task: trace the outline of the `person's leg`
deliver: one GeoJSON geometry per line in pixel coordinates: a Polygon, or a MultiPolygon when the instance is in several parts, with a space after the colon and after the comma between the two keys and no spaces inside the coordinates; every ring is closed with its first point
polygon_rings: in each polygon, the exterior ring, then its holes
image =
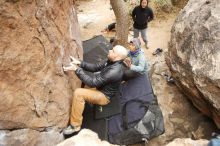
{"type": "Polygon", "coordinates": [[[142,30],[141,31],[141,36],[145,44],[146,49],[148,49],[147,43],[148,44],[147,36],[146,32],[147,34],[147,28],[142,30]]]}
{"type": "Polygon", "coordinates": [[[92,89],[79,88],[75,90],[73,99],[72,104],[72,108],[70,118],[70,124],[73,126],[81,126],[82,124],[83,117],[82,114],[84,109],[85,101],[89,102],[89,103],[101,105],[105,105],[109,103],[109,99],[107,99],[105,95],[101,92],[93,88],[94,89],[92,89]]]}
{"type": "Polygon", "coordinates": [[[93,104],[104,105],[108,104],[110,102],[108,98],[106,98],[106,97],[103,93],[99,91],[94,88],[90,89],[81,88],[77,88],[74,93],[74,96],[72,102],[72,108],[70,118],[70,126],[69,126],[63,131],[64,135],[69,135],[79,131],[81,128],[83,117],[82,115],[84,110],[85,102],[85,101],[89,102],[93,104]]]}
{"type": "Polygon", "coordinates": [[[139,30],[135,28],[134,28],[133,32],[134,34],[134,38],[138,38],[139,36],[139,30]]]}

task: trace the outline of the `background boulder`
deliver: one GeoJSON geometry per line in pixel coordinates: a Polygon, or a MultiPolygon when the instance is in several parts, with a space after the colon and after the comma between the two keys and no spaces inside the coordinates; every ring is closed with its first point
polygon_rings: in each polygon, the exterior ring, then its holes
{"type": "Polygon", "coordinates": [[[175,22],[172,28],[172,32],[170,43],[169,42],[168,54],[166,58],[166,61],[169,67],[178,87],[185,93],[195,106],[206,115],[213,118],[218,127],[220,127],[220,97],[219,99],[220,91],[220,40],[219,42],[220,34],[220,15],[219,11],[220,7],[220,0],[190,0],[184,9],[180,13],[175,22]]]}

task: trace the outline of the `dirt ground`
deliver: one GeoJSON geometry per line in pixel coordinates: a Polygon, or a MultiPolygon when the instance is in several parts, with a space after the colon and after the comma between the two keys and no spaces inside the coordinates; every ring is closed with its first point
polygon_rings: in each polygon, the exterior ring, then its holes
{"type": "MultiPolygon", "coordinates": [[[[80,0],[82,1],[77,1],[78,7],[78,18],[80,26],[81,34],[81,38],[83,41],[92,38],[93,36],[102,34],[103,35],[107,38],[112,37],[114,37],[114,32],[106,33],[101,32],[107,25],[113,22],[115,22],[115,16],[113,10],[112,10],[110,5],[109,0],[89,0],[91,1],[85,0],[84,1],[80,0]]],[[[155,48],[162,48],[165,52],[167,49],[167,45],[170,38],[170,31],[173,23],[177,14],[176,13],[172,13],[163,18],[159,18],[159,20],[156,16],[155,19],[150,23],[147,31],[147,35],[149,43],[149,48],[148,50],[144,49],[146,56],[149,60],[150,60],[156,57],[151,54],[157,49],[155,48]]],[[[132,36],[133,32],[131,30],[130,32],[129,39],[133,37],[132,36]]],[[[143,48],[144,48],[144,44],[142,43],[143,44],[143,48]]]]}

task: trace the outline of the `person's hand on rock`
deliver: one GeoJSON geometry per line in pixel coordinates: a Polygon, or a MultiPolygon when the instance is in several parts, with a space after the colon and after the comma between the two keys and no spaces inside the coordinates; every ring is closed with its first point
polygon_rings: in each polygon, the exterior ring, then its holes
{"type": "Polygon", "coordinates": [[[64,65],[63,70],[66,71],[72,70],[75,71],[78,67],[74,64],[70,64],[72,65],[65,67],[64,65]]]}
{"type": "Polygon", "coordinates": [[[71,64],[80,65],[81,63],[82,62],[78,60],[71,56],[70,55],[71,63],[69,64],[73,65],[71,64]]]}

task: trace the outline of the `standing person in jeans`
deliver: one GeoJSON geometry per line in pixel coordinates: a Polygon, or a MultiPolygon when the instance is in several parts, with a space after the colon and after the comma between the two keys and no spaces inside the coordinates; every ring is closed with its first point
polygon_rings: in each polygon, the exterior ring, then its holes
{"type": "Polygon", "coordinates": [[[127,49],[122,46],[118,45],[117,45],[111,50],[109,50],[108,56],[108,60],[102,63],[93,64],[75,59],[75,58],[71,57],[72,61],[68,67],[63,67],[64,71],[73,70],[75,71],[75,73],[80,80],[91,88],[87,89],[83,88],[78,88],[74,91],[74,95],[72,103],[72,108],[70,118],[70,124],[63,132],[64,135],[70,135],[74,133],[79,131],[81,128],[83,117],[82,115],[84,110],[85,102],[88,102],[94,104],[101,105],[105,105],[109,103],[110,102],[110,98],[114,96],[118,92],[120,84],[121,83],[124,72],[123,67],[123,60],[127,57],[128,51],[127,53],[127,49]],[[90,76],[85,73],[85,71],[93,72],[95,74],[92,76],[90,76]]]}
{"type": "Polygon", "coordinates": [[[141,36],[144,42],[145,42],[145,46],[147,50],[148,48],[148,42],[146,34],[148,25],[148,21],[149,23],[154,17],[152,9],[148,7],[148,0],[141,0],[140,3],[140,5],[134,8],[134,10],[132,12],[132,17],[134,24],[133,23],[134,31],[134,38],[135,38],[139,37],[139,33],[141,33],[141,36]]]}

